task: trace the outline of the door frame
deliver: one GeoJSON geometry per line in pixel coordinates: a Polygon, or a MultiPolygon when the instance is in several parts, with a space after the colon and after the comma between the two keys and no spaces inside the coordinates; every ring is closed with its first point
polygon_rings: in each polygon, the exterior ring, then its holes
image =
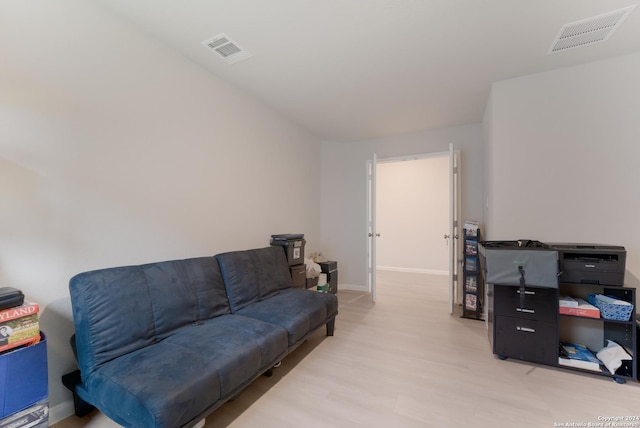
{"type": "Polygon", "coordinates": [[[460,185],[459,150],[454,150],[453,144],[449,144],[449,151],[397,156],[384,158],[378,158],[374,152],[372,158],[366,161],[367,199],[366,237],[367,241],[366,245],[367,289],[375,303],[376,299],[376,269],[377,265],[376,254],[376,240],[379,235],[376,225],[376,170],[375,166],[379,163],[401,162],[411,160],[418,160],[432,158],[446,157],[450,159],[450,175],[449,192],[450,202],[449,207],[450,223],[449,236],[454,238],[448,240],[448,244],[454,244],[452,249],[450,245],[449,266],[449,313],[453,313],[454,304],[459,303],[458,288],[458,274],[460,261],[459,252],[459,237],[460,185]]]}

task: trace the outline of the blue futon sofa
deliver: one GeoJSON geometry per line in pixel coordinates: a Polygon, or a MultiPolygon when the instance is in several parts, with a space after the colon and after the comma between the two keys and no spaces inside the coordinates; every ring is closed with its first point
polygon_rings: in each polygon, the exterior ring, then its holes
{"type": "Polygon", "coordinates": [[[229,252],[214,256],[104,269],[78,274],[69,281],[75,331],[71,340],[80,370],[63,376],[63,383],[73,392],[76,415],[84,415],[95,407],[119,424],[128,427],[191,427],[241,391],[261,374],[269,374],[274,366],[318,328],[326,324],[327,335],[332,337],[337,313],[337,296],[293,287],[286,257],[281,247],[229,252]]]}

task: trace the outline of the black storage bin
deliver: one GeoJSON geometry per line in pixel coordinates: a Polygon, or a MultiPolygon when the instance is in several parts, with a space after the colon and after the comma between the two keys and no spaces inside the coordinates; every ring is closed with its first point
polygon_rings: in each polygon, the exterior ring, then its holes
{"type": "Polygon", "coordinates": [[[12,287],[0,287],[0,310],[2,310],[22,305],[24,302],[24,295],[21,290],[16,289],[12,287]]]}
{"type": "Polygon", "coordinates": [[[304,263],[304,249],[306,242],[303,234],[283,234],[279,235],[271,235],[271,246],[281,246],[285,252],[289,266],[299,265],[304,263]]]}
{"type": "Polygon", "coordinates": [[[319,264],[321,267],[321,271],[327,275],[327,282],[330,286],[329,289],[330,293],[335,294],[337,293],[338,285],[338,270],[336,261],[327,261],[325,262],[320,262],[319,264]]]}

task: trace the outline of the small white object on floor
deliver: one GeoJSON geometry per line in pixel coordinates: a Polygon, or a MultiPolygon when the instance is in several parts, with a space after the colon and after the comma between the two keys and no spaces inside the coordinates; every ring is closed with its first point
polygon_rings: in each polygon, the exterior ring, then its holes
{"type": "Polygon", "coordinates": [[[193,428],[203,428],[205,425],[205,419],[203,419],[197,423],[193,428]]]}

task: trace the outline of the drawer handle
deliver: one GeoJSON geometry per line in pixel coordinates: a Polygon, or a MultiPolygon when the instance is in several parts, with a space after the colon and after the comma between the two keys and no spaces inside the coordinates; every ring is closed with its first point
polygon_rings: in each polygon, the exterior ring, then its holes
{"type": "MultiPolygon", "coordinates": [[[[535,291],[531,291],[525,290],[524,294],[527,295],[534,295],[536,294],[535,291]]],[[[519,289],[515,291],[518,293],[519,294],[522,292],[519,289]]]]}
{"type": "Polygon", "coordinates": [[[516,326],[517,330],[520,331],[530,333],[535,333],[535,329],[531,329],[531,328],[516,326]]]}
{"type": "Polygon", "coordinates": [[[522,308],[516,308],[516,311],[519,312],[533,314],[535,313],[535,310],[522,308]]]}

